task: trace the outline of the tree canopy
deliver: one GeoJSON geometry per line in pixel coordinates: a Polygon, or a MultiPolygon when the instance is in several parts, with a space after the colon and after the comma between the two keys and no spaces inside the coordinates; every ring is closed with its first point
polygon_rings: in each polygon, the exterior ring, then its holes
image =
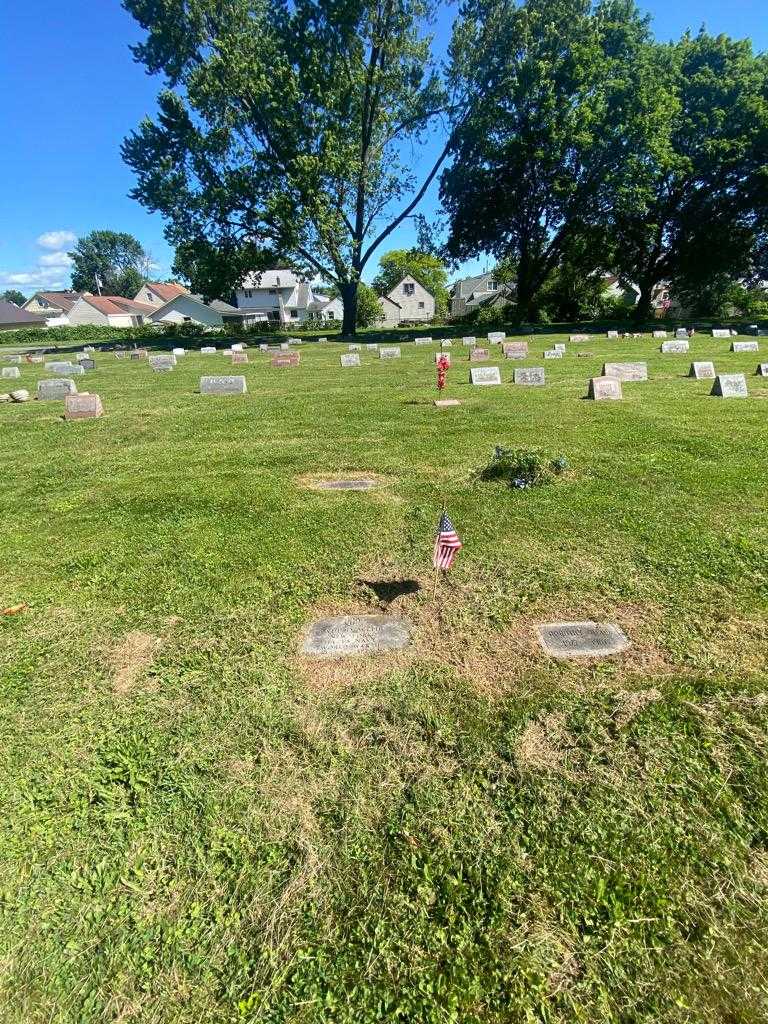
{"type": "Polygon", "coordinates": [[[12,303],[20,307],[27,301],[23,293],[16,289],[8,289],[3,292],[1,297],[4,301],[12,303]]]}
{"type": "Polygon", "coordinates": [[[103,294],[133,298],[148,275],[150,259],[139,241],[129,233],[106,230],[95,230],[79,239],[72,251],[68,253],[73,262],[71,276],[73,290],[93,292],[100,288],[103,294]]]}
{"type": "Polygon", "coordinates": [[[407,275],[414,277],[435,299],[436,316],[445,316],[448,306],[448,272],[444,262],[437,256],[414,249],[408,250],[390,250],[381,256],[379,262],[379,272],[372,282],[373,289],[380,295],[386,295],[407,275]]]}
{"type": "Polygon", "coordinates": [[[357,287],[362,271],[381,243],[413,212],[448,154],[447,139],[417,179],[412,151],[428,140],[432,123],[447,110],[450,102],[431,57],[431,38],[423,32],[433,15],[433,0],[353,0],[341,5],[328,0],[265,3],[252,0],[162,0],[124,0],[124,5],[149,34],[133,51],[150,73],[164,72],[167,87],[160,93],[158,119],[145,121],[123,144],[123,155],[139,179],[132,194],[150,210],[159,210],[167,220],[167,238],[180,249],[182,265],[194,270],[193,285],[207,293],[232,291],[246,269],[258,272],[283,259],[337,285],[344,300],[344,332],[354,333],[357,287]]]}

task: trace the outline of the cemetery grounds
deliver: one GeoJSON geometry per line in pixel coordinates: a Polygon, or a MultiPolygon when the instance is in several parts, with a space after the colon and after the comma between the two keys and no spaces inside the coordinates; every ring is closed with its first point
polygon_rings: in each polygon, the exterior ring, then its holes
{"type": "MultiPolygon", "coordinates": [[[[729,353],[729,342],[696,335],[689,354],[660,355],[658,341],[593,339],[544,364],[540,352],[567,337],[536,337],[525,363],[492,355],[502,386],[471,388],[466,352],[454,345],[445,396],[463,404],[436,410],[434,347],[402,346],[402,359],[385,361],[363,348],[360,368],[340,369],[341,344],[303,345],[300,366],[279,370],[251,346],[248,365],[231,368],[225,355],[188,354],[170,374],[104,352],[78,386],[102,396],[104,418],[65,423],[61,401],[2,406],[3,601],[23,610],[1,617],[0,1018],[5,1022],[188,1022],[498,1024],[505,1022],[755,1022],[768,1020],[768,514],[768,379],[754,376],[758,355],[729,353]],[[385,611],[414,623],[412,647],[390,656],[324,662],[300,655],[301,631],[321,615],[385,611]],[[556,620],[614,621],[632,641],[624,655],[593,661],[553,661],[537,644],[535,625],[556,620]],[[498,444],[566,457],[570,469],[550,486],[520,490],[475,479],[498,444]],[[586,383],[607,361],[647,360],[650,380],[623,384],[623,401],[586,402],[586,383]],[[747,374],[749,399],[710,398],[711,383],[685,377],[693,358],[747,374]],[[465,546],[433,594],[432,543],[444,504],[465,546]],[[248,395],[220,397],[196,394],[202,373],[245,373],[248,395]],[[368,492],[319,492],[307,485],[333,474],[374,477],[380,486],[368,492]],[[513,386],[514,368],[544,365],[545,388],[513,386]]],[[[34,391],[44,367],[24,365],[18,385],[34,391]]]]}

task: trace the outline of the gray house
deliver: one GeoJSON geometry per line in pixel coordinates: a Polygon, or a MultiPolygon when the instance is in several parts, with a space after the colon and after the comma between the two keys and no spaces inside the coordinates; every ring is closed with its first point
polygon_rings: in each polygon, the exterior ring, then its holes
{"type": "Polygon", "coordinates": [[[458,317],[466,314],[482,306],[490,306],[500,304],[507,304],[514,301],[515,290],[514,285],[503,284],[495,280],[493,272],[487,272],[482,274],[459,280],[451,287],[449,309],[451,317],[458,317]]]}
{"type": "Polygon", "coordinates": [[[432,320],[435,314],[435,299],[412,275],[407,275],[385,296],[389,302],[383,305],[382,309],[387,323],[394,317],[394,306],[399,307],[399,322],[406,322],[432,320]]]}

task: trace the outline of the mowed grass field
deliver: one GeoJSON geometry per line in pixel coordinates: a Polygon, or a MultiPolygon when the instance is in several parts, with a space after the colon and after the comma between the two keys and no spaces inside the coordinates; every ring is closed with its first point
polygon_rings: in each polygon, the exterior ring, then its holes
{"type": "MultiPolygon", "coordinates": [[[[571,344],[563,360],[541,361],[554,337],[536,338],[524,363],[495,357],[504,385],[471,388],[466,350],[454,346],[446,396],[462,399],[460,408],[436,410],[434,348],[402,344],[402,360],[385,362],[363,349],[360,369],[340,369],[341,344],[303,345],[300,367],[279,370],[251,347],[249,366],[231,367],[227,356],[190,354],[169,374],[105,353],[77,386],[103,397],[103,419],[64,423],[62,402],[0,406],[3,607],[26,602],[23,614],[0,617],[0,1019],[11,1024],[38,1022],[433,1024],[761,1022],[768,1016],[768,381],[753,375],[761,355],[729,353],[730,342],[695,336],[689,355],[661,355],[652,339],[571,344]],[[302,629],[318,615],[385,609],[414,623],[412,648],[393,657],[311,662],[298,653],[302,629]],[[554,662],[540,650],[533,627],[557,619],[616,621],[633,642],[627,654],[597,662],[554,662]],[[571,472],[553,486],[523,491],[472,480],[498,443],[567,457],[571,472]],[[650,381],[625,385],[623,402],[586,402],[586,383],[608,360],[648,360],[650,381]],[[443,502],[466,546],[434,599],[430,550],[443,502]],[[748,400],[710,398],[711,382],[685,378],[692,359],[714,359],[717,370],[747,372],[748,400]],[[317,493],[300,485],[314,474],[377,474],[382,486],[367,493],[317,493]],[[247,397],[205,397],[196,393],[201,373],[245,373],[247,397]],[[515,366],[545,365],[546,388],[513,387],[515,366]]],[[[19,385],[34,390],[44,368],[22,364],[19,385]]]]}

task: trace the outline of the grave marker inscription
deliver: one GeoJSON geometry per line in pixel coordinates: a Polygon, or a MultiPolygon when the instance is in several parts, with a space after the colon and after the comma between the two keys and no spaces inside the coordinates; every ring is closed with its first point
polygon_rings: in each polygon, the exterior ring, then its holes
{"type": "Polygon", "coordinates": [[[719,374],[715,379],[711,395],[724,398],[733,398],[748,397],[748,393],[745,374],[719,374]]]}
{"type": "Polygon", "coordinates": [[[605,363],[603,367],[603,376],[612,377],[625,382],[633,382],[646,381],[648,378],[647,364],[643,362],[615,363],[605,363]]]}
{"type": "Polygon", "coordinates": [[[473,385],[484,386],[501,385],[501,380],[500,371],[498,367],[475,367],[470,370],[470,380],[473,385]]]}
{"type": "Polygon", "coordinates": [[[709,361],[696,361],[691,364],[691,368],[689,372],[689,376],[699,379],[714,379],[716,375],[713,362],[709,361]]]}
{"type": "Polygon", "coordinates": [[[102,417],[103,413],[103,408],[100,396],[93,394],[67,394],[65,398],[65,419],[74,420],[102,417]]]}
{"type": "Polygon", "coordinates": [[[316,657],[330,658],[379,653],[404,649],[409,644],[411,636],[411,625],[405,620],[386,615],[362,615],[358,616],[339,616],[320,620],[312,623],[306,632],[302,646],[302,653],[316,657]]]}
{"type": "Polygon", "coordinates": [[[207,395],[228,395],[243,394],[247,393],[247,386],[245,376],[204,376],[200,378],[200,393],[207,395]]]}
{"type": "Polygon", "coordinates": [[[516,368],[514,371],[514,381],[515,385],[528,386],[545,386],[545,369],[542,367],[528,367],[526,368],[516,368]]]}
{"type": "Polygon", "coordinates": [[[557,658],[603,657],[621,653],[630,646],[629,640],[619,627],[610,623],[587,622],[561,622],[545,624],[537,627],[539,639],[545,651],[551,656],[557,658]]]}
{"type": "Polygon", "coordinates": [[[603,376],[590,379],[588,387],[588,398],[596,401],[603,400],[622,400],[622,390],[621,381],[614,377],[608,376],[603,376]]]}

